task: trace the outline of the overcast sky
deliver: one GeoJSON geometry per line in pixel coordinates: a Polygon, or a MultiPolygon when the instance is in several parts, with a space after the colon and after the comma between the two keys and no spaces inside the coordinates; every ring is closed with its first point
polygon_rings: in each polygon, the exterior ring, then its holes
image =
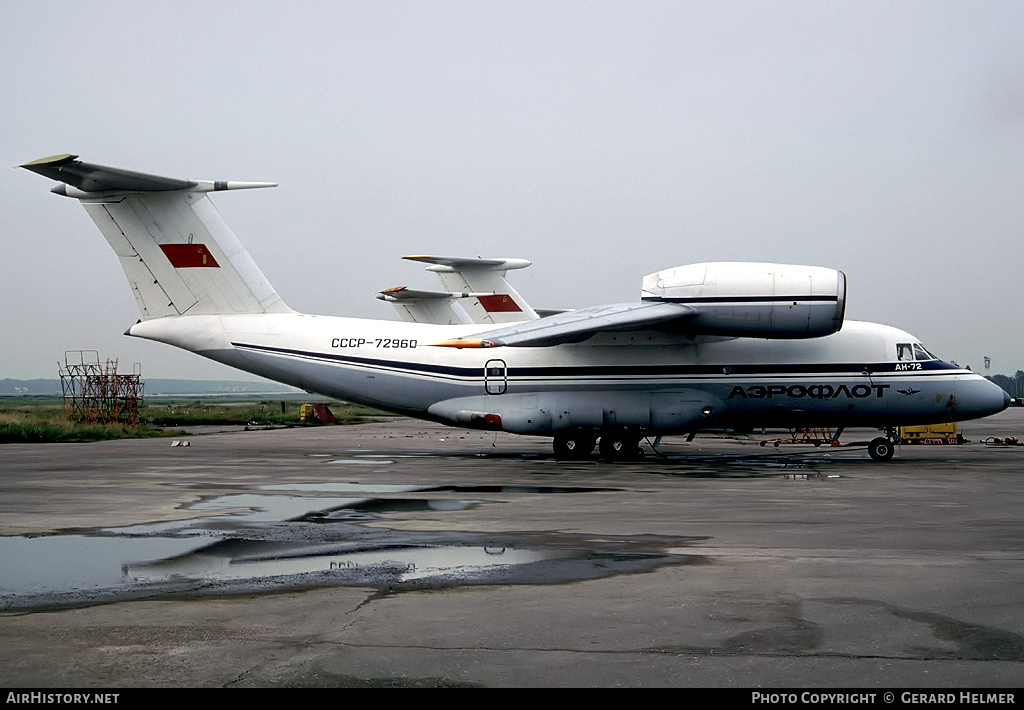
{"type": "Polygon", "coordinates": [[[278,181],[278,189],[217,194],[213,201],[288,304],[303,312],[397,319],[375,293],[392,285],[437,288],[436,277],[399,258],[407,254],[525,257],[535,265],[508,276],[533,306],[566,308],[637,299],[643,274],[682,264],[719,259],[828,265],[847,272],[849,318],[885,323],[913,332],[937,355],[981,371],[987,354],[995,374],[1024,369],[1021,291],[1024,280],[1024,2],[482,2],[60,2],[4,0],[0,4],[0,152],[8,168],[0,170],[0,358],[0,378],[55,377],[64,350],[93,349],[151,377],[237,378],[241,373],[167,346],[120,335],[139,315],[115,256],[77,201],[48,194],[53,182],[12,166],[66,151],[87,161],[180,178],[278,181]]]}

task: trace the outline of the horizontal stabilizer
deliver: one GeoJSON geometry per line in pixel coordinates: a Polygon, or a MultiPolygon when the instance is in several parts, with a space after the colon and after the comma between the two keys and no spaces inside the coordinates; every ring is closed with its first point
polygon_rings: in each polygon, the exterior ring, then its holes
{"type": "Polygon", "coordinates": [[[437,271],[447,270],[456,271],[478,270],[491,271],[505,271],[525,268],[533,264],[529,260],[517,258],[490,258],[435,256],[405,256],[403,259],[436,265],[428,270],[437,271]]]}
{"type": "Polygon", "coordinates": [[[55,187],[52,192],[71,197],[84,198],[97,193],[106,195],[110,193],[143,193],[183,191],[208,192],[235,189],[245,189],[276,186],[278,183],[264,182],[208,181],[169,178],[78,161],[76,155],[65,154],[28,162],[21,167],[71,187],[70,191],[64,186],[55,187]]]}
{"type": "Polygon", "coordinates": [[[384,290],[378,293],[377,298],[389,302],[406,322],[452,325],[463,324],[471,322],[463,309],[458,306],[458,298],[469,295],[410,289],[404,286],[384,290]]]}
{"type": "Polygon", "coordinates": [[[404,301],[437,300],[469,297],[475,294],[428,291],[412,289],[403,286],[386,289],[379,292],[377,298],[381,300],[390,301],[404,301]]]}

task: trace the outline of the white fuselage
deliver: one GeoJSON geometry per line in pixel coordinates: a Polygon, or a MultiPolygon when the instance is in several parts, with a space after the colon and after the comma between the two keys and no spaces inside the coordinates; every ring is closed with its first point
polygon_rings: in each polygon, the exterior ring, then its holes
{"type": "Polygon", "coordinates": [[[721,426],[844,425],[888,426],[962,420],[988,415],[1006,407],[1004,391],[971,371],[935,359],[899,360],[897,346],[917,339],[901,330],[877,324],[847,321],[840,332],[825,337],[791,340],[689,336],[650,331],[599,334],[582,343],[544,347],[448,348],[431,344],[473,333],[473,326],[450,326],[285,313],[260,315],[209,315],[159,318],[134,324],[128,334],[174,345],[249,372],[322,394],[451,424],[484,426],[484,415],[498,414],[503,430],[548,436],[568,427],[630,426],[661,434],[721,426]]]}

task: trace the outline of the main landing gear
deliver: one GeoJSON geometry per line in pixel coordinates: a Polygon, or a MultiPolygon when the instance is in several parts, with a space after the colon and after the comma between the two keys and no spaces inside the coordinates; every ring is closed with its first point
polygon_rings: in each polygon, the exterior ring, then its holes
{"type": "Polygon", "coordinates": [[[582,460],[590,457],[599,438],[598,448],[601,455],[607,462],[632,461],[642,457],[639,445],[642,435],[639,429],[624,427],[609,427],[598,430],[583,428],[573,428],[557,433],[552,441],[555,458],[566,460],[582,460]]]}
{"type": "Polygon", "coordinates": [[[553,442],[554,455],[557,459],[570,460],[582,460],[588,458],[593,451],[596,443],[596,435],[592,430],[574,428],[560,432],[555,435],[553,442]]]}

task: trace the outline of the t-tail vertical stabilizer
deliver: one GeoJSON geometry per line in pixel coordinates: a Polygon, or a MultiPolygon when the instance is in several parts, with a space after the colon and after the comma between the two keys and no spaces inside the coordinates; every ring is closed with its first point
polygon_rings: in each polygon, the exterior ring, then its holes
{"type": "Polygon", "coordinates": [[[538,315],[504,277],[508,270],[521,269],[531,265],[530,260],[515,258],[478,258],[435,256],[407,256],[403,259],[432,264],[426,269],[436,273],[444,288],[456,298],[472,323],[487,324],[502,324],[538,319],[538,315]]]}
{"type": "Polygon", "coordinates": [[[75,155],[59,155],[27,163],[21,167],[62,183],[52,190],[56,194],[79,199],[118,256],[145,320],[180,315],[292,313],[221,217],[205,193],[216,191],[276,186],[276,183],[204,181],[173,179],[80,162],[75,155]]]}

